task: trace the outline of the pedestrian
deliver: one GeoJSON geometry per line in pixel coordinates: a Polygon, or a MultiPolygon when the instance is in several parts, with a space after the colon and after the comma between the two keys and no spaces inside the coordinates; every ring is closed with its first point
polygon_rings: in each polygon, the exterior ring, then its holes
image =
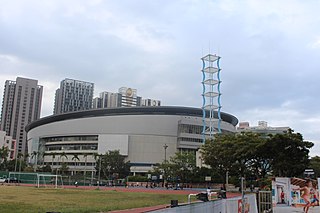
{"type": "Polygon", "coordinates": [[[311,205],[310,197],[312,188],[312,184],[311,180],[307,180],[304,187],[296,189],[296,190],[300,190],[302,195],[301,197],[304,201],[305,202],[305,206],[303,208],[304,213],[308,213],[309,209],[311,205]]]}
{"type": "Polygon", "coordinates": [[[282,205],[284,202],[285,204],[285,198],[284,200],[285,195],[282,189],[280,196],[282,205]]]}
{"type": "Polygon", "coordinates": [[[316,190],[312,189],[311,192],[312,196],[311,205],[316,206],[314,205],[319,205],[319,199],[317,198],[317,194],[316,190]]]}

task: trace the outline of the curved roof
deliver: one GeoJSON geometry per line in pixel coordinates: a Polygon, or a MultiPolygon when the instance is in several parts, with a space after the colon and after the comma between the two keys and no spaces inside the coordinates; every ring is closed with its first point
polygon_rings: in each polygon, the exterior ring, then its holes
{"type": "MultiPolygon", "coordinates": [[[[158,106],[154,107],[126,107],[110,108],[96,109],[66,113],[44,117],[29,124],[25,128],[27,132],[36,127],[54,122],[75,119],[92,117],[111,116],[136,115],[176,115],[189,116],[202,117],[202,109],[200,108],[187,107],[171,106],[158,106]]],[[[239,120],[233,115],[221,112],[221,119],[224,121],[236,126],[239,120]]],[[[214,113],[214,117],[217,118],[219,117],[216,111],[214,113]]],[[[208,118],[209,113],[207,113],[208,118]]]]}

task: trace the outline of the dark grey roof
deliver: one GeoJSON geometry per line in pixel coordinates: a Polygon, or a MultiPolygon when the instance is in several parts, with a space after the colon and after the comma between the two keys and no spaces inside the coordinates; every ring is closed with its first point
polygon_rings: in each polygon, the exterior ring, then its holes
{"type": "MultiPolygon", "coordinates": [[[[74,119],[93,117],[110,116],[136,115],[178,115],[187,116],[202,117],[202,109],[200,108],[185,107],[173,106],[158,106],[154,107],[128,107],[110,108],[96,109],[81,111],[66,113],[44,117],[31,123],[26,126],[26,132],[34,128],[42,125],[59,121],[74,119]]],[[[233,115],[221,112],[221,119],[224,121],[236,126],[239,120],[233,115]]],[[[214,111],[214,117],[218,119],[218,113],[214,111]]],[[[205,114],[209,117],[209,112],[205,114]]]]}

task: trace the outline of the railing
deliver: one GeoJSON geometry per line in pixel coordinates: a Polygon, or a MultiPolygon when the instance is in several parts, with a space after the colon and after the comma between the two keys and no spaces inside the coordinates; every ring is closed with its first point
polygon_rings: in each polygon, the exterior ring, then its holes
{"type": "Polygon", "coordinates": [[[259,191],[258,195],[258,199],[259,213],[269,213],[273,212],[272,199],[272,195],[271,191],[259,191]]]}

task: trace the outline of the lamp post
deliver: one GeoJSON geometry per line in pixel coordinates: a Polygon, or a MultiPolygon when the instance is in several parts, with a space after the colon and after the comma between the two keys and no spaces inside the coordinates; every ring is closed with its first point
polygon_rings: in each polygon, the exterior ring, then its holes
{"type": "Polygon", "coordinates": [[[163,146],[164,148],[165,153],[164,151],[165,154],[164,159],[166,163],[166,151],[168,147],[168,145],[166,144],[163,146]]]}
{"type": "Polygon", "coordinates": [[[101,164],[102,158],[101,160],[102,156],[103,155],[99,155],[99,165],[98,178],[98,190],[100,187],[100,178],[101,168],[101,164]]]}
{"type": "Polygon", "coordinates": [[[241,213],[245,213],[245,199],[244,184],[244,179],[246,178],[242,177],[241,178],[241,189],[242,199],[241,197],[242,202],[241,209],[241,213]]]}
{"type": "MultiPolygon", "coordinates": [[[[167,162],[166,157],[166,151],[168,147],[168,145],[166,144],[162,147],[164,147],[165,154],[164,152],[165,156],[164,157],[164,163],[166,164],[167,163],[166,160],[167,162]]],[[[163,174],[163,187],[165,187],[165,169],[164,167],[163,174]]]]}

